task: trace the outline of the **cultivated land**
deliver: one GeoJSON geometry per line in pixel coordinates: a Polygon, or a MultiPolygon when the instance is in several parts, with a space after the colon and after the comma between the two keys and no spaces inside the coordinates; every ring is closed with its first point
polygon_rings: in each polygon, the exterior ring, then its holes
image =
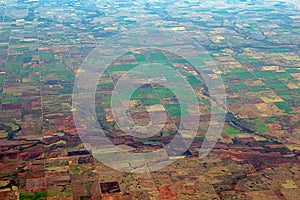
{"type": "MultiPolygon", "coordinates": [[[[23,200],[40,199],[76,199],[80,200],[97,199],[138,199],[198,200],[205,199],[299,199],[300,189],[300,27],[300,11],[297,5],[280,1],[241,1],[237,0],[217,1],[181,1],[173,0],[165,2],[151,1],[115,1],[107,3],[102,1],[8,0],[0,2],[0,199],[19,199],[23,200]],[[82,63],[89,53],[103,41],[123,31],[134,29],[137,22],[151,22],[154,26],[161,27],[178,32],[192,34],[205,50],[199,53],[202,67],[210,77],[220,76],[225,84],[227,96],[227,114],[223,132],[217,144],[207,157],[199,159],[197,155],[209,124],[211,110],[210,95],[201,76],[195,71],[195,67],[182,57],[163,50],[149,49],[131,51],[122,56],[109,67],[97,84],[96,101],[97,116],[107,135],[114,144],[134,152],[143,152],[152,151],[166,145],[174,138],[181,116],[188,116],[194,111],[186,105],[180,105],[176,96],[171,90],[158,84],[147,84],[135,91],[130,100],[130,115],[140,126],[149,124],[149,108],[159,111],[166,110],[168,114],[167,122],[159,134],[147,139],[132,138],[121,131],[115,124],[110,105],[112,90],[121,76],[139,64],[156,63],[170,66],[179,71],[182,76],[192,87],[197,95],[200,107],[200,125],[194,141],[186,153],[171,165],[158,171],[144,174],[134,174],[118,172],[97,161],[83,145],[77,133],[72,114],[72,101],[73,83],[82,63]]],[[[176,152],[167,152],[162,159],[168,160],[178,158],[176,152]]],[[[165,75],[164,81],[176,81],[177,77],[165,75]]],[[[103,152],[111,153],[109,149],[103,148],[103,152]]]]}

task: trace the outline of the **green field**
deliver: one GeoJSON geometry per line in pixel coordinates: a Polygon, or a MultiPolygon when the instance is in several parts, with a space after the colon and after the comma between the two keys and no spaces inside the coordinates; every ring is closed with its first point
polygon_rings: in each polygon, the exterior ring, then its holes
{"type": "Polygon", "coordinates": [[[225,127],[224,129],[225,131],[228,135],[240,134],[243,133],[239,130],[232,127],[225,127]]]}
{"type": "Polygon", "coordinates": [[[20,200],[46,200],[47,198],[46,192],[36,192],[34,193],[21,193],[20,196],[20,200]]]}

